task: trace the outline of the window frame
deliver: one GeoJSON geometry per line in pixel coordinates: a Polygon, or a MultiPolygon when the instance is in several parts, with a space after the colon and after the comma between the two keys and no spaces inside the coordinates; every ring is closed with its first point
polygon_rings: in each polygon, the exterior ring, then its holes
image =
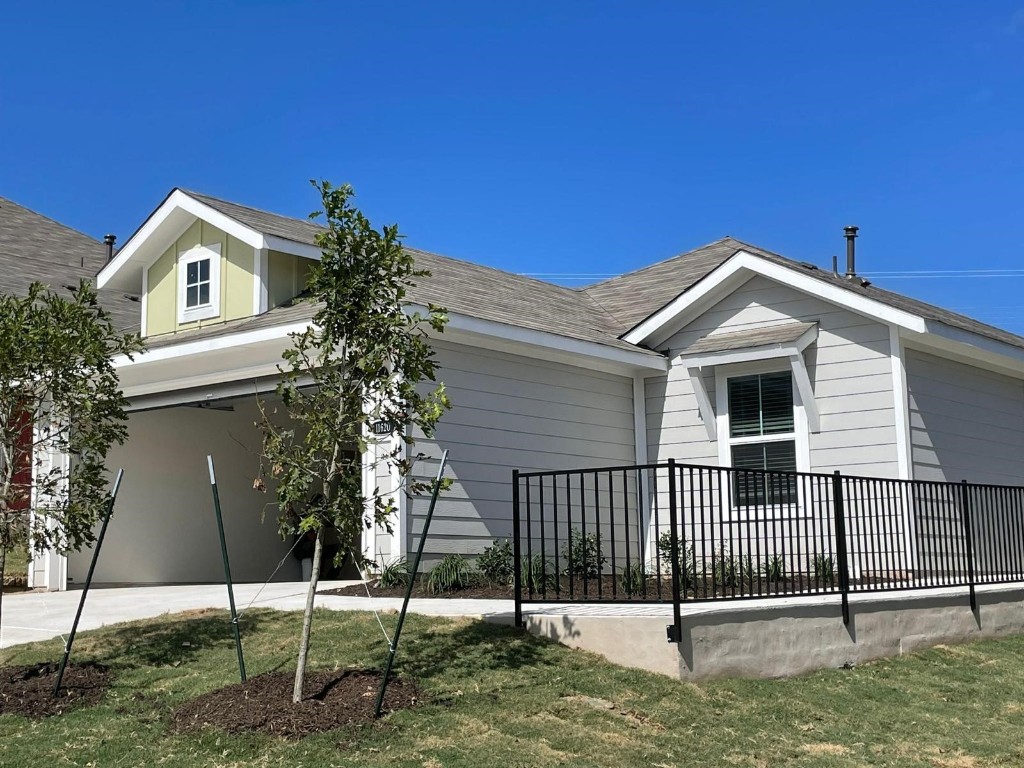
{"type": "MultiPolygon", "coordinates": [[[[809,431],[806,412],[797,385],[790,361],[786,357],[715,366],[715,394],[717,413],[718,459],[720,467],[732,467],[732,449],[735,445],[790,441],[795,442],[796,472],[809,472],[809,431]],[[784,373],[789,373],[793,393],[794,425],[793,432],[751,436],[730,437],[728,383],[729,379],[758,374],[784,373]]],[[[725,519],[743,519],[776,520],[811,516],[802,498],[802,486],[798,483],[796,505],[772,504],[740,506],[734,503],[732,481],[725,490],[726,502],[723,511],[725,519]]]]}
{"type": "Polygon", "coordinates": [[[220,289],[221,247],[219,243],[204,245],[198,245],[186,250],[179,252],[177,262],[177,289],[178,323],[182,324],[217,317],[221,314],[220,308],[221,300],[220,289]],[[207,260],[210,262],[209,284],[210,288],[210,299],[208,303],[192,307],[186,307],[187,291],[187,267],[191,264],[207,260]]]}

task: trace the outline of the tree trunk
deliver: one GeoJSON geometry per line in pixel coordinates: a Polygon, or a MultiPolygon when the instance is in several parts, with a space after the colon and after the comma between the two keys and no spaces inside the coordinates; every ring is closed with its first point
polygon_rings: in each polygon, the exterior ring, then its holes
{"type": "Polygon", "coordinates": [[[0,639],[2,639],[2,626],[3,614],[2,610],[6,557],[7,550],[5,546],[0,546],[0,639]]]}
{"type": "Polygon", "coordinates": [[[311,576],[308,589],[298,656],[296,673],[293,690],[293,703],[299,703],[303,697],[303,688],[311,629],[315,595],[319,579],[320,565],[322,557],[323,546],[324,526],[322,525],[317,531],[314,550],[311,576]]]}

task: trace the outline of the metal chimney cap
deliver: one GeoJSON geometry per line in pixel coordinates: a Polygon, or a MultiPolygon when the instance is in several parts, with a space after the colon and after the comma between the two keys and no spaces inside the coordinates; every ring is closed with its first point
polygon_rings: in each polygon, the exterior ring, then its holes
{"type": "Polygon", "coordinates": [[[113,245],[116,241],[116,235],[112,234],[108,234],[103,237],[103,242],[108,245],[113,245]]]}
{"type": "Polygon", "coordinates": [[[845,226],[844,229],[845,237],[849,238],[856,237],[859,230],[859,226],[854,226],[845,226]]]}

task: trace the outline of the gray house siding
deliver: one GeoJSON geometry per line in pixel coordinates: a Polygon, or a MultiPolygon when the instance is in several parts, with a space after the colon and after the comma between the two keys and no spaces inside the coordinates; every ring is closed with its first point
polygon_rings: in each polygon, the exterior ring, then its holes
{"type": "Polygon", "coordinates": [[[1024,381],[942,358],[908,348],[906,358],[911,441],[911,456],[915,480],[954,481],[967,480],[971,482],[1010,485],[1024,485],[1024,381]]]}
{"type": "MultiPolygon", "coordinates": [[[[434,477],[442,450],[449,449],[449,463],[445,474],[454,485],[441,496],[428,536],[426,557],[429,562],[446,553],[477,554],[494,539],[511,537],[511,470],[547,470],[634,464],[635,456],[631,378],[445,342],[435,343],[440,369],[437,376],[444,384],[454,407],[442,419],[432,440],[419,439],[409,452],[424,455],[415,465],[415,474],[420,480],[434,477]]],[[[425,494],[409,497],[409,526],[404,533],[410,552],[416,547],[430,498],[425,494]]]]}
{"type": "MultiPolygon", "coordinates": [[[[818,341],[805,351],[805,359],[821,418],[821,432],[809,434],[810,470],[826,472],[836,469],[869,476],[894,477],[898,475],[894,397],[888,327],[763,277],[754,277],[662,344],[675,357],[696,340],[709,334],[745,330],[796,320],[819,323],[818,341]]],[[[649,457],[660,462],[672,458],[685,463],[718,464],[718,445],[708,440],[686,370],[676,363],[667,376],[646,379],[649,457]]],[[[713,407],[715,403],[714,371],[704,371],[704,379],[713,407]]]]}

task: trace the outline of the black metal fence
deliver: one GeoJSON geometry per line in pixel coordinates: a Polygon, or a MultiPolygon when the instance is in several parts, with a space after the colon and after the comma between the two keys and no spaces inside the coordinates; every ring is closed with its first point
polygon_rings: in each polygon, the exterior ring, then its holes
{"type": "Polygon", "coordinates": [[[834,474],[777,472],[668,463],[529,473],[513,472],[513,518],[515,565],[516,619],[521,623],[524,602],[672,603],[678,632],[680,605],[685,602],[818,594],[842,594],[844,620],[849,621],[848,595],[852,593],[967,585],[973,607],[975,585],[1024,581],[1024,487],[884,479],[834,474]]]}

